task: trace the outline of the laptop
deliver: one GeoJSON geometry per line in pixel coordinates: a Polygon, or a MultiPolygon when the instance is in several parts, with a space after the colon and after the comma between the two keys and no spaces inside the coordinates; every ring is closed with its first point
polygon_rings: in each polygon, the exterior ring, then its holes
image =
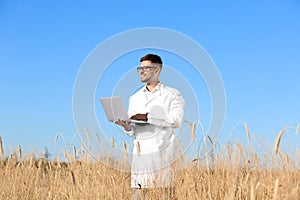
{"type": "Polygon", "coordinates": [[[128,118],[128,115],[122,100],[120,96],[114,96],[110,97],[106,97],[100,98],[100,101],[104,110],[105,113],[108,120],[108,121],[113,122],[117,120],[119,118],[124,121],[128,121],[133,123],[148,124],[148,122],[137,120],[133,120],[128,118]]]}

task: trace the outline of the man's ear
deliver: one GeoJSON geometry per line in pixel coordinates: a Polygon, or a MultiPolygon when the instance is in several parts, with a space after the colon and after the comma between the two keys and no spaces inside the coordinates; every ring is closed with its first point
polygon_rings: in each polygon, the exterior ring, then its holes
{"type": "Polygon", "coordinates": [[[158,70],[155,72],[159,75],[162,69],[163,68],[159,67],[155,69],[158,70]]]}

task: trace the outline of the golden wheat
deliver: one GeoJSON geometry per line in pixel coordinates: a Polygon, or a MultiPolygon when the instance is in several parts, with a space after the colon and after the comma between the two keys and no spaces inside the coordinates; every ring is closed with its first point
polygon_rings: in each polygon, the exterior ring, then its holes
{"type": "Polygon", "coordinates": [[[250,140],[250,133],[248,125],[245,123],[243,123],[245,128],[248,140],[250,140]]]}
{"type": "Polygon", "coordinates": [[[125,141],[123,144],[123,149],[125,153],[126,155],[127,153],[127,143],[125,141]]]}
{"type": "MultiPolygon", "coordinates": [[[[145,190],[146,199],[159,199],[163,196],[172,194],[177,199],[265,199],[269,200],[274,199],[299,199],[300,169],[299,150],[296,149],[295,155],[285,153],[283,148],[279,151],[280,141],[285,131],[281,130],[278,135],[275,142],[274,151],[279,156],[275,156],[272,152],[259,153],[254,151],[250,152],[239,143],[233,143],[233,146],[229,144],[222,148],[227,151],[215,151],[215,158],[211,164],[207,159],[193,162],[191,158],[187,156],[182,157],[184,162],[178,164],[177,175],[174,181],[176,186],[172,192],[168,189],[145,190]]],[[[19,149],[22,153],[17,152],[1,160],[0,169],[0,182],[5,184],[0,184],[0,199],[47,199],[133,199],[132,189],[130,187],[130,169],[120,171],[118,166],[127,166],[127,159],[117,160],[106,155],[96,161],[92,161],[82,145],[78,150],[74,145],[72,156],[69,150],[63,150],[63,155],[66,161],[61,161],[62,156],[49,160],[45,158],[34,155],[25,155],[20,146],[19,149]]],[[[123,143],[124,154],[126,158],[128,152],[127,143],[123,143]]],[[[251,134],[244,124],[249,140],[251,134]]]]}
{"type": "Polygon", "coordinates": [[[84,128],[86,135],[86,139],[87,137],[88,144],[91,144],[90,134],[87,128],[84,128]]]}
{"type": "Polygon", "coordinates": [[[140,144],[138,140],[136,143],[137,155],[140,155],[140,144]]]}
{"type": "Polygon", "coordinates": [[[115,141],[113,136],[112,138],[112,146],[114,150],[115,148],[115,141]]]}
{"type": "Polygon", "coordinates": [[[59,137],[59,133],[57,133],[55,137],[54,142],[58,142],[57,141],[59,137]]]}
{"type": "Polygon", "coordinates": [[[3,149],[2,142],[2,138],[0,135],[0,160],[2,160],[3,156],[3,149]]]}
{"type": "MultiPolygon", "coordinates": [[[[66,163],[56,160],[49,162],[45,159],[31,160],[35,164],[31,164],[25,157],[18,166],[15,161],[11,167],[7,164],[2,165],[0,169],[0,181],[7,184],[0,184],[1,195],[0,199],[106,199],[133,199],[130,187],[130,177],[128,172],[123,172],[113,169],[113,166],[106,166],[100,162],[91,162],[83,158],[66,163]]],[[[295,184],[300,182],[300,172],[296,170],[277,170],[275,171],[262,168],[254,170],[248,169],[243,166],[238,167],[233,170],[226,162],[226,160],[218,159],[214,168],[213,165],[208,172],[204,166],[205,164],[200,162],[197,168],[192,163],[185,167],[180,167],[175,181],[176,185],[175,196],[179,199],[277,199],[281,198],[296,197],[298,189],[295,184]],[[283,183],[285,185],[279,185],[279,180],[283,183]]],[[[147,199],[158,199],[166,192],[163,190],[147,191],[147,199]]]]}
{"type": "Polygon", "coordinates": [[[285,131],[281,130],[278,135],[276,141],[274,149],[274,153],[278,153],[279,146],[282,136],[284,132],[285,131]]]}
{"type": "Polygon", "coordinates": [[[274,192],[273,196],[273,200],[275,200],[279,198],[277,197],[278,195],[279,180],[278,177],[275,181],[274,192]]]}

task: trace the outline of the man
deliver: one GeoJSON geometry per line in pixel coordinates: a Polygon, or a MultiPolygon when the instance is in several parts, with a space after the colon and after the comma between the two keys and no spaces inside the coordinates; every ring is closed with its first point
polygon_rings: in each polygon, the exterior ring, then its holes
{"type": "Polygon", "coordinates": [[[174,187],[174,171],[170,166],[176,158],[176,142],[174,129],[180,127],[184,113],[184,99],[179,91],[165,85],[159,81],[159,76],[162,69],[162,60],[158,55],[148,54],[140,59],[140,65],[137,69],[139,73],[141,82],[146,83],[145,86],[130,97],[128,114],[130,119],[138,120],[142,123],[132,123],[118,119],[115,123],[123,127],[126,134],[135,137],[134,143],[132,163],[131,174],[131,187],[136,189],[151,188],[161,188],[174,187]]]}

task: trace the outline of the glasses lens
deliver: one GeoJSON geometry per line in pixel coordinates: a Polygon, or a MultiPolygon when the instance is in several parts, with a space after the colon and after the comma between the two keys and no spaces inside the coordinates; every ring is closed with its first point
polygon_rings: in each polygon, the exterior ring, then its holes
{"type": "Polygon", "coordinates": [[[137,70],[138,72],[143,71],[149,71],[149,70],[157,67],[149,66],[145,66],[141,67],[137,67],[137,70]]]}
{"type": "Polygon", "coordinates": [[[140,72],[141,71],[145,71],[149,69],[149,66],[145,66],[141,67],[137,67],[137,71],[140,72]]]}

